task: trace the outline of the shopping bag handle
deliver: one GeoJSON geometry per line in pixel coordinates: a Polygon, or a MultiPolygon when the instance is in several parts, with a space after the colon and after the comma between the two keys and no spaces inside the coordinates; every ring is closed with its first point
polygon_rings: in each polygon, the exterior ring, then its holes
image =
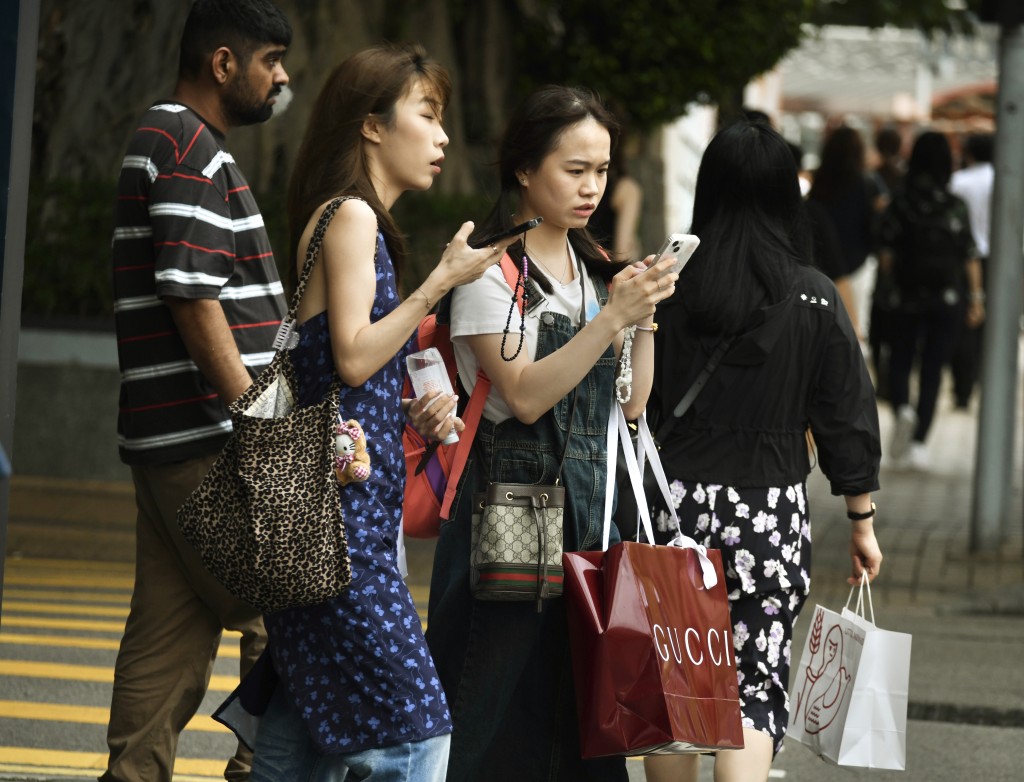
{"type": "Polygon", "coordinates": [[[875,620],[869,578],[866,570],[863,569],[860,583],[852,586],[845,608],[850,609],[850,605],[855,591],[857,592],[857,600],[853,610],[854,613],[867,620],[867,616],[865,616],[865,602],[864,597],[866,592],[867,598],[867,607],[870,614],[870,623],[874,626],[875,620]]]}
{"type": "Polygon", "coordinates": [[[617,458],[620,441],[638,510],[639,520],[649,543],[654,544],[653,528],[642,480],[643,463],[649,462],[674,523],[677,533],[670,546],[693,549],[696,553],[701,566],[702,578],[705,588],[710,589],[717,585],[718,581],[714,565],[707,556],[707,548],[682,533],[670,493],[666,476],[644,413],[638,420],[638,433],[636,453],[629,447],[630,439],[628,426],[620,405],[613,403],[607,427],[607,447],[608,461],[602,544],[602,550],[607,551],[609,544],[617,458]]]}

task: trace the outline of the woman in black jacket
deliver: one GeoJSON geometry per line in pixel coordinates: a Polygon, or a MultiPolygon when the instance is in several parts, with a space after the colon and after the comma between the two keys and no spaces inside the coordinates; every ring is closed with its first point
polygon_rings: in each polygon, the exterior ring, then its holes
{"type": "Polygon", "coordinates": [[[982,324],[985,315],[981,265],[973,239],[966,204],[948,190],[953,164],[949,143],[941,133],[930,131],[922,133],[913,144],[904,191],[889,206],[881,224],[880,279],[888,280],[895,293],[893,301],[889,390],[896,421],[888,454],[895,466],[927,469],[928,461],[925,443],[935,412],[943,370],[965,324],[972,329],[982,324]],[[910,404],[910,377],[916,363],[919,371],[916,408],[910,404]]]}
{"type": "MultiPolygon", "coordinates": [[[[882,556],[873,531],[874,506],[869,492],[877,490],[880,449],[877,413],[873,391],[854,330],[832,282],[809,264],[797,171],[785,140],[767,124],[742,121],[719,132],[705,152],[697,179],[692,230],[702,243],[680,277],[676,293],[657,308],[656,373],[648,414],[660,427],[724,339],[729,341],[725,354],[700,395],[664,440],[662,457],[684,533],[722,552],[730,598],[746,748],[717,755],[715,780],[766,780],[773,757],[781,746],[788,722],[787,689],[793,624],[808,594],[811,538],[805,484],[810,465],[806,435],[809,429],[818,448],[818,459],[835,495],[843,495],[851,522],[851,582],[877,575],[882,556]]],[[[647,778],[652,782],[698,778],[695,755],[647,758],[647,778]]]]}

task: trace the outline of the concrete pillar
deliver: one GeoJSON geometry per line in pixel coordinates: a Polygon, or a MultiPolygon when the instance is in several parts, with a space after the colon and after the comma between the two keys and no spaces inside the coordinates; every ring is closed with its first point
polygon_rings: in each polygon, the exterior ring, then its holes
{"type": "MultiPolygon", "coordinates": [[[[0,67],[13,77],[0,92],[0,154],[4,165],[0,165],[0,185],[4,197],[0,199],[0,229],[3,233],[3,246],[0,252],[0,446],[9,455],[13,449],[14,407],[18,337],[20,322],[30,154],[39,17],[39,3],[32,0],[0,3],[0,67]]],[[[2,593],[4,555],[6,549],[9,490],[6,478],[0,478],[0,597],[2,593]]]]}
{"type": "Polygon", "coordinates": [[[1000,42],[999,86],[997,114],[997,130],[994,153],[995,177],[992,211],[991,247],[986,282],[988,316],[984,337],[978,443],[970,535],[971,552],[989,551],[999,548],[1007,536],[1013,488],[1013,467],[1014,439],[1017,435],[1016,408],[1022,285],[1024,281],[1024,143],[1024,27],[1017,23],[1002,26],[1000,42]]]}

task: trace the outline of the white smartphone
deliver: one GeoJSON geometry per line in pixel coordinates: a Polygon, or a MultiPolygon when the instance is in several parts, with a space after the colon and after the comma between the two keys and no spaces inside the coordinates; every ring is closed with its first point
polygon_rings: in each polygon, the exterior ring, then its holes
{"type": "Polygon", "coordinates": [[[648,268],[658,263],[667,257],[675,256],[676,262],[669,271],[679,273],[688,261],[701,241],[696,235],[677,233],[673,233],[668,236],[648,268]]]}

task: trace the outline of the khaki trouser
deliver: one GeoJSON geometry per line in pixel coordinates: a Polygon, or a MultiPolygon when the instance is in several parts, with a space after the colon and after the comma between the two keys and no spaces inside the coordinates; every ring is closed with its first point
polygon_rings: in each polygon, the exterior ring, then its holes
{"type": "MultiPolygon", "coordinates": [[[[228,593],[203,566],[194,550],[181,535],[176,519],[177,510],[212,465],[215,455],[179,463],[132,467],[137,506],[136,574],[131,606],[117,658],[107,739],[110,752],[107,772],[100,778],[101,782],[171,782],[178,737],[201,704],[210,679],[223,628],[241,631],[240,673],[244,676],[266,646],[266,637],[259,612],[228,593]]],[[[228,763],[224,777],[229,780],[248,780],[252,754],[241,743],[236,754],[228,763]]]]}

